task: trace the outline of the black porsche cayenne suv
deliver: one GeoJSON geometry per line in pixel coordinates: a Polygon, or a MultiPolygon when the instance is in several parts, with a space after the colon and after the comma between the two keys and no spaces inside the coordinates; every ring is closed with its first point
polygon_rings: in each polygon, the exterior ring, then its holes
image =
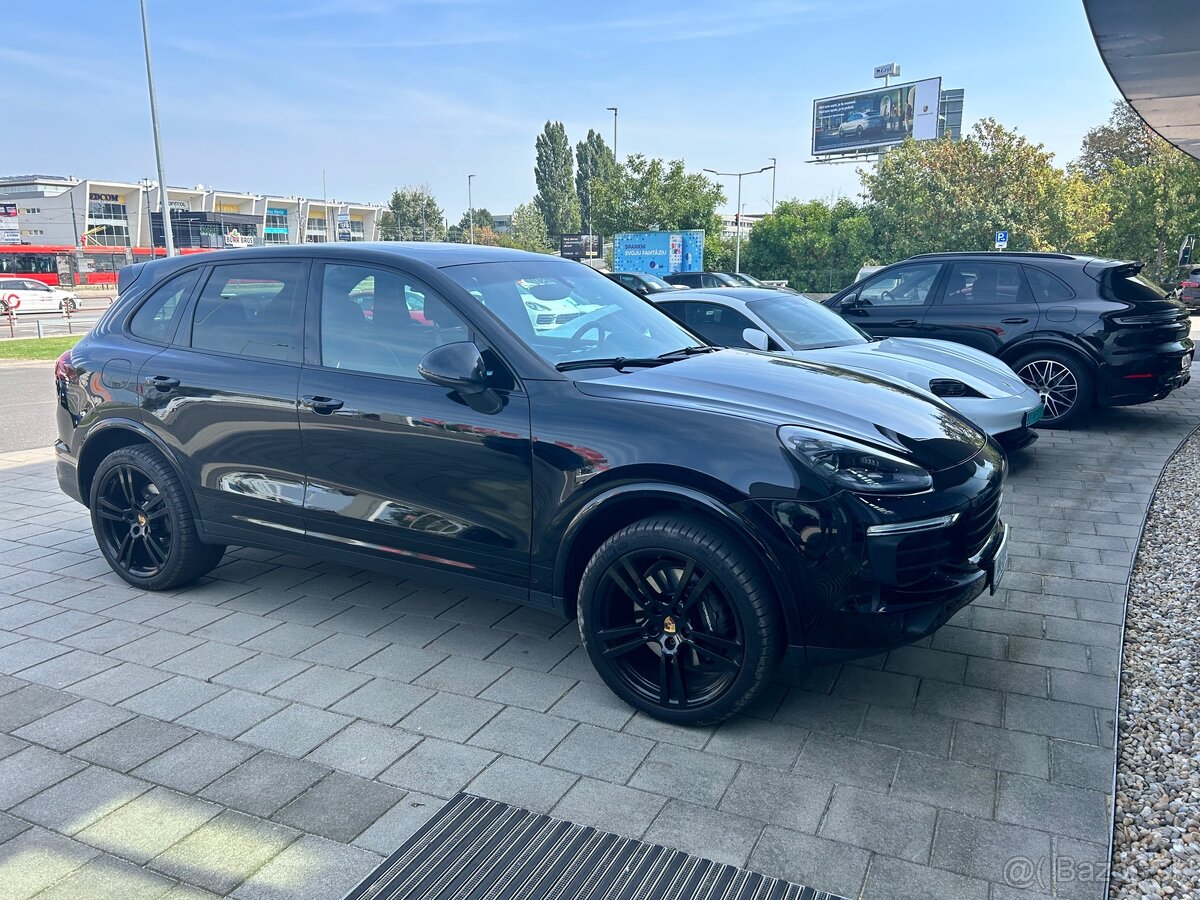
{"type": "Polygon", "coordinates": [[[902,336],[946,340],[967,344],[998,356],[1042,396],[1045,407],[1044,426],[1061,427],[1080,421],[1093,406],[1133,405],[1158,400],[1189,381],[1193,350],[1187,310],[1140,273],[1143,264],[1055,253],[1000,252],[923,254],[881,269],[824,302],[874,337],[902,336]]]}
{"type": "Polygon", "coordinates": [[[801,665],[871,653],[922,638],[1000,577],[1008,532],[998,517],[1006,464],[1002,451],[952,410],[891,385],[833,368],[708,346],[654,306],[582,265],[541,255],[464,245],[360,244],[223,251],[134,265],[120,270],[118,299],[93,330],[57,363],[58,477],[63,490],[88,506],[102,553],[120,576],[140,589],[173,589],[215,568],[228,544],[277,548],[486,591],[575,618],[594,665],[617,695],[652,715],[678,723],[714,723],[753,699],[789,651],[801,665]],[[538,331],[528,302],[571,302],[580,314],[564,325],[538,331]]]}

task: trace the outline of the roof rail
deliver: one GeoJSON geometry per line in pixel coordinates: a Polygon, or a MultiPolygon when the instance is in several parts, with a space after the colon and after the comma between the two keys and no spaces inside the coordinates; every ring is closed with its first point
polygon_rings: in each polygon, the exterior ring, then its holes
{"type": "Polygon", "coordinates": [[[982,250],[978,251],[949,251],[919,254],[907,258],[914,259],[944,257],[975,256],[985,256],[1012,257],[1052,259],[1060,259],[1067,260],[1077,258],[1070,254],[1051,252],[1013,251],[995,251],[982,250]]]}

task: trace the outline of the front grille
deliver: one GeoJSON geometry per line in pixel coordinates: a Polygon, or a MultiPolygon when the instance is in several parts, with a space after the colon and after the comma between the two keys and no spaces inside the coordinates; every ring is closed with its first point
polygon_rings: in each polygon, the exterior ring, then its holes
{"type": "Polygon", "coordinates": [[[564,324],[573,320],[579,317],[582,313],[566,313],[564,314],[559,314],[556,318],[556,324],[564,324]]]}
{"type": "Polygon", "coordinates": [[[984,549],[995,530],[1000,515],[1001,493],[998,487],[992,492],[977,499],[968,510],[963,513],[954,527],[953,552],[956,561],[962,562],[974,556],[984,549]]]}
{"type": "Polygon", "coordinates": [[[918,583],[934,573],[938,568],[952,559],[952,529],[947,527],[911,533],[900,540],[896,548],[895,579],[897,585],[903,587],[918,583]]]}

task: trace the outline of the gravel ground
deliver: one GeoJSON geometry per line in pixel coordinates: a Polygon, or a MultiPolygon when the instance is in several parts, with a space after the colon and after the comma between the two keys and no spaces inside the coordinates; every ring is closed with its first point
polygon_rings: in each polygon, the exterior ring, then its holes
{"type": "Polygon", "coordinates": [[[1117,787],[1111,897],[1124,899],[1165,897],[1188,898],[1200,896],[1200,743],[1195,732],[1200,723],[1200,698],[1197,681],[1197,658],[1200,654],[1200,521],[1200,436],[1193,435],[1169,463],[1152,502],[1131,581],[1120,692],[1117,787]]]}

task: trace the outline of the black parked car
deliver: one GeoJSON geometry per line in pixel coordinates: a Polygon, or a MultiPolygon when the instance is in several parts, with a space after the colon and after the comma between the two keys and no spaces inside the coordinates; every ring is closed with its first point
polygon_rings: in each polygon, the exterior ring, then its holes
{"type": "Polygon", "coordinates": [[[828,299],[826,304],[872,335],[929,338],[962,342],[996,355],[1011,366],[1023,380],[1040,393],[1045,404],[1044,426],[1061,427],[1078,421],[1094,405],[1131,405],[1160,399],[1189,381],[1193,350],[1186,308],[1140,274],[1143,264],[1065,254],[1004,252],[926,254],[886,267],[828,299]]]}
{"type": "Polygon", "coordinates": [[[643,296],[658,293],[667,293],[684,289],[679,286],[673,285],[656,275],[646,273],[626,272],[615,272],[611,273],[605,273],[606,277],[643,296]]]}
{"type": "Polygon", "coordinates": [[[707,288],[738,287],[744,285],[731,275],[725,273],[708,271],[710,272],[684,272],[668,274],[662,278],[668,283],[686,288],[707,288]]]}
{"type": "Polygon", "coordinates": [[[747,705],[791,649],[800,664],[874,653],[927,635],[1001,575],[1007,529],[998,519],[1006,458],[983,434],[945,407],[897,387],[830,367],[709,346],[654,306],[579,263],[499,248],[424,243],[297,246],[216,252],[131,265],[119,272],[119,298],[86,337],[57,362],[58,477],[63,490],[89,507],[102,554],[121,577],[139,589],[173,589],[215,568],[228,544],[275,548],[498,594],[577,619],[586,649],[607,684],[630,705],[678,723],[714,723],[747,705]],[[551,330],[535,330],[525,297],[567,301],[590,311],[551,330]]]}

